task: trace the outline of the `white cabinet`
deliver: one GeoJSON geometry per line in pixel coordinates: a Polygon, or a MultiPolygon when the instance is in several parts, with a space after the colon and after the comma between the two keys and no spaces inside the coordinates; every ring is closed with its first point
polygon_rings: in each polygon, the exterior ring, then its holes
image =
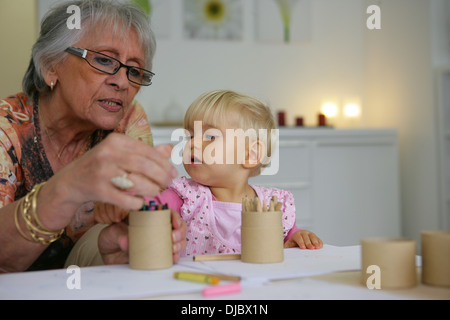
{"type": "Polygon", "coordinates": [[[397,145],[394,133],[390,135],[385,132],[373,132],[365,134],[360,132],[353,135],[342,135],[338,137],[327,137],[317,138],[314,153],[313,186],[314,222],[312,229],[323,237],[325,242],[340,245],[358,244],[361,238],[372,236],[400,236],[399,184],[398,177],[397,145]]]}
{"type": "MultiPolygon", "coordinates": [[[[281,128],[279,132],[278,171],[275,175],[261,175],[251,179],[250,183],[282,188],[290,190],[295,197],[297,225],[301,228],[313,231],[327,243],[334,245],[358,245],[361,238],[372,236],[400,236],[400,219],[397,135],[395,130],[341,130],[314,128],[281,128]]],[[[154,127],[153,132],[155,145],[166,143],[178,144],[178,141],[171,141],[171,134],[175,128],[164,128],[154,127]]],[[[180,175],[186,175],[183,166],[179,164],[178,168],[180,175]]],[[[278,159],[276,155],[272,159],[278,159]]]]}
{"type": "Polygon", "coordinates": [[[250,183],[266,186],[290,190],[294,196],[296,208],[296,215],[297,225],[304,229],[311,229],[313,224],[312,182],[313,174],[313,143],[304,137],[298,136],[287,135],[285,130],[281,130],[278,146],[278,155],[273,155],[272,159],[278,159],[278,172],[274,175],[261,175],[250,179],[250,183]]]}
{"type": "Polygon", "coordinates": [[[450,89],[450,67],[437,70],[437,88],[436,92],[437,96],[437,129],[439,160],[439,186],[440,192],[439,196],[440,204],[440,213],[441,229],[450,229],[450,89]]]}

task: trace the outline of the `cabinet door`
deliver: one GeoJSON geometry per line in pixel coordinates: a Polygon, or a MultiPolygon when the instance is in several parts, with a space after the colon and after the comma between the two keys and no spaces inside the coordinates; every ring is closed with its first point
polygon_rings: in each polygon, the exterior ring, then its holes
{"type": "Polygon", "coordinates": [[[293,193],[296,209],[296,216],[297,224],[300,228],[309,229],[312,224],[312,212],[311,203],[312,199],[311,182],[312,163],[311,154],[311,149],[312,143],[306,140],[298,139],[279,139],[277,154],[272,155],[272,160],[270,174],[261,174],[261,175],[250,179],[250,183],[253,184],[289,190],[293,193]]]}
{"type": "Polygon", "coordinates": [[[440,215],[443,229],[450,229],[450,91],[447,89],[450,88],[450,69],[446,68],[438,71],[437,87],[436,94],[437,94],[438,114],[437,120],[438,130],[439,171],[440,207],[440,215]]]}
{"type": "Polygon", "coordinates": [[[400,236],[399,194],[397,148],[396,143],[369,141],[345,141],[319,142],[314,155],[314,175],[313,182],[314,186],[313,199],[315,224],[314,231],[327,243],[335,245],[354,245],[359,244],[361,238],[373,236],[400,236]]]}

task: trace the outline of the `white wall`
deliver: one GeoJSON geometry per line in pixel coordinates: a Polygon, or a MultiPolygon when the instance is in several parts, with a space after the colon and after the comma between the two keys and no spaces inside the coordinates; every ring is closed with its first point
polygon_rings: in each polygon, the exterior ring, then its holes
{"type": "Polygon", "coordinates": [[[0,39],[1,43],[0,48],[0,98],[21,91],[21,87],[23,76],[28,66],[31,55],[31,50],[32,46],[36,40],[37,34],[36,26],[37,22],[36,8],[35,1],[25,0],[0,0],[0,39]]]}
{"type": "Polygon", "coordinates": [[[182,0],[173,0],[172,5],[172,36],[168,39],[159,39],[153,70],[156,74],[153,86],[143,89],[138,98],[145,106],[151,120],[156,122],[165,120],[164,108],[175,103],[180,110],[179,117],[183,117],[183,112],[196,97],[207,90],[222,88],[233,89],[255,95],[270,104],[274,110],[286,109],[289,123],[293,124],[295,116],[304,116],[307,125],[316,125],[318,112],[323,99],[330,97],[343,98],[347,96],[357,96],[362,97],[364,88],[364,33],[366,16],[364,2],[360,0],[312,0],[312,31],[310,44],[267,44],[255,41],[254,14],[254,1],[244,1],[244,39],[240,41],[213,41],[187,40],[183,38],[181,16],[182,0]]]}
{"type": "Polygon", "coordinates": [[[397,128],[399,132],[400,164],[402,204],[403,232],[405,236],[420,240],[420,231],[427,229],[438,229],[442,227],[440,221],[437,159],[436,118],[434,103],[431,37],[431,0],[396,0],[394,1],[383,1],[381,5],[382,15],[382,29],[377,31],[366,31],[366,91],[365,100],[367,125],[371,127],[388,126],[397,128]]]}

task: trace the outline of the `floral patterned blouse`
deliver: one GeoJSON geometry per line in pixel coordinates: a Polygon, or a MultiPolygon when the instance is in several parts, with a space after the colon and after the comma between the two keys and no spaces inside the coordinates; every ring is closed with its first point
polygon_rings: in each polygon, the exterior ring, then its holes
{"type": "MultiPolygon", "coordinates": [[[[37,95],[32,99],[23,93],[0,100],[0,208],[26,195],[34,186],[51,178],[54,174],[43,147],[41,139],[41,129],[39,124],[38,99],[37,95]]],[[[63,267],[65,260],[76,241],[91,227],[95,224],[93,216],[94,202],[92,201],[84,204],[80,207],[60,239],[52,243],[27,270],[39,270],[63,267]]],[[[140,104],[135,101],[121,121],[118,127],[112,131],[98,130],[93,133],[85,148],[76,156],[79,157],[104,139],[111,132],[123,133],[152,145],[153,143],[149,124],[144,110],[140,104]]]]}
{"type": "MultiPolygon", "coordinates": [[[[242,205],[238,203],[216,201],[209,187],[200,184],[189,178],[181,177],[173,181],[168,192],[172,189],[183,201],[179,211],[182,218],[187,224],[187,234],[186,238],[187,242],[186,250],[181,253],[181,256],[193,256],[199,254],[241,253],[241,219],[242,205]]],[[[282,217],[283,235],[287,240],[291,230],[298,230],[295,224],[296,220],[296,212],[293,195],[290,191],[281,189],[251,185],[259,199],[264,199],[268,205],[273,196],[277,196],[278,200],[283,204],[281,210],[283,213],[282,217]]],[[[173,208],[170,203],[168,208],[173,208]]]]}

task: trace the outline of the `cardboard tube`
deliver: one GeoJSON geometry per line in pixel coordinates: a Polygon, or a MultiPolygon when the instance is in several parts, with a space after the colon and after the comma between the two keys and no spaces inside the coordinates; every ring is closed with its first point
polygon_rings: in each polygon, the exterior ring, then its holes
{"type": "Polygon", "coordinates": [[[361,275],[362,283],[369,288],[369,281],[379,282],[381,289],[390,288],[403,288],[415,286],[417,280],[415,259],[416,245],[414,240],[402,238],[367,238],[361,240],[362,258],[362,266],[361,275]]]}
{"type": "Polygon", "coordinates": [[[428,285],[450,287],[450,231],[422,231],[421,234],[422,268],[422,282],[428,285]]]}
{"type": "Polygon", "coordinates": [[[282,211],[276,212],[242,212],[241,241],[241,261],[251,263],[273,263],[282,262],[284,258],[283,231],[282,222],[282,211]]]}
{"type": "Polygon", "coordinates": [[[170,210],[158,210],[154,211],[132,211],[129,216],[129,264],[132,269],[150,270],[170,268],[173,264],[172,239],[172,234],[171,215],[170,210]]]}

